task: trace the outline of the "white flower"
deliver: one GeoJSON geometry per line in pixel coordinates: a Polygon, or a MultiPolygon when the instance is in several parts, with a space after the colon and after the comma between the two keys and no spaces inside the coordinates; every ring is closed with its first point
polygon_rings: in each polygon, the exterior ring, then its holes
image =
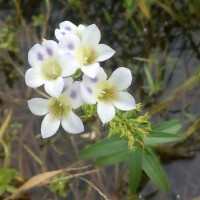
{"type": "Polygon", "coordinates": [[[77,80],[73,83],[72,84],[73,80],[71,77],[65,80],[65,83],[62,94],[57,98],[53,97],[50,99],[35,98],[28,101],[28,104],[29,108],[33,114],[41,116],[46,115],[43,120],[42,122],[41,129],[41,133],[43,138],[47,138],[55,134],[57,131],[60,125],[60,123],[66,132],[74,134],[79,133],[84,131],[84,127],[82,122],[80,118],[75,114],[72,111],[72,109],[76,109],[82,105],[82,100],[80,94],[80,84],[77,80]]]}
{"type": "Polygon", "coordinates": [[[129,87],[132,81],[132,77],[131,72],[130,70],[124,67],[121,67],[115,70],[112,74],[108,80],[107,81],[107,76],[103,69],[100,66],[97,76],[93,79],[85,75],[83,75],[83,80],[81,84],[81,93],[83,98],[86,103],[91,104],[95,104],[97,101],[97,111],[100,118],[103,123],[106,123],[110,121],[114,118],[115,114],[115,107],[121,110],[125,110],[126,111],[130,110],[135,109],[136,106],[134,98],[128,93],[123,91],[129,87]]]}
{"type": "Polygon", "coordinates": [[[99,43],[101,36],[100,31],[96,25],[94,24],[93,24],[87,27],[86,27],[82,35],[82,39],[81,39],[75,35],[71,34],[66,37],[63,37],[59,42],[60,47],[65,51],[69,52],[71,54],[76,58],[79,63],[79,66],[84,73],[90,77],[93,78],[96,76],[98,69],[100,66],[99,62],[106,60],[112,56],[115,52],[114,50],[107,45],[103,44],[99,44],[99,43]]]}
{"type": "Polygon", "coordinates": [[[67,54],[62,54],[64,53],[59,50],[59,47],[57,43],[51,40],[44,40],[41,45],[39,44],[35,44],[30,50],[28,54],[28,60],[31,67],[32,68],[28,69],[25,75],[25,81],[27,85],[28,86],[34,88],[38,87],[44,84],[45,91],[50,95],[56,97],[58,97],[61,93],[63,89],[64,81],[63,82],[63,77],[69,76],[75,73],[77,69],[77,62],[75,58],[71,55],[67,54]]]}
{"type": "Polygon", "coordinates": [[[74,25],[72,22],[68,21],[65,21],[59,24],[60,29],[56,29],[55,31],[55,35],[57,39],[58,40],[62,39],[64,37],[68,36],[70,34],[75,34],[80,38],[82,38],[82,34],[86,27],[85,26],[81,24],[78,26],[74,25]]]}

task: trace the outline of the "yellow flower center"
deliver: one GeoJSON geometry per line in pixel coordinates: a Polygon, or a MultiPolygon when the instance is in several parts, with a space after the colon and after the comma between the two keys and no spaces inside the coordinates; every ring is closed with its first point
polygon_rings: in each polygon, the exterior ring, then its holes
{"type": "Polygon", "coordinates": [[[61,74],[62,70],[60,65],[58,61],[55,59],[51,59],[53,58],[49,59],[45,61],[44,62],[41,69],[43,77],[45,78],[43,79],[50,80],[56,80],[60,75],[61,77],[61,74]]]}
{"type": "Polygon", "coordinates": [[[105,81],[98,83],[96,86],[95,94],[98,100],[99,101],[105,103],[109,103],[113,101],[118,100],[119,97],[118,96],[117,90],[115,85],[112,83],[108,81],[105,81]]]}
{"type": "Polygon", "coordinates": [[[85,66],[93,64],[96,60],[97,59],[97,55],[96,51],[92,48],[86,47],[82,47],[78,49],[77,52],[77,58],[81,64],[85,66]]]}
{"type": "Polygon", "coordinates": [[[58,97],[60,98],[51,98],[50,103],[48,109],[49,107],[49,112],[51,115],[53,119],[61,119],[66,116],[68,115],[71,110],[71,106],[70,102],[67,97],[63,96],[58,97]]]}

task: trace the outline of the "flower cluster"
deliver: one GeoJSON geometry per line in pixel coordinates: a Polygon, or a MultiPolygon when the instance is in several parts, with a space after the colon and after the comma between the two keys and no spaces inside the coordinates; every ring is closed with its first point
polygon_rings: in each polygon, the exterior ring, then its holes
{"type": "Polygon", "coordinates": [[[33,114],[41,116],[45,114],[41,127],[41,133],[43,138],[49,137],[55,134],[61,124],[65,131],[72,134],[76,134],[84,131],[84,126],[81,119],[75,114],[73,110],[78,108],[84,104],[97,104],[97,112],[99,117],[103,123],[107,123],[113,119],[115,115],[115,108],[126,111],[135,109],[135,100],[129,93],[125,91],[130,85],[132,81],[132,75],[130,70],[124,67],[121,67],[115,70],[108,79],[104,69],[100,66],[100,62],[112,57],[115,51],[107,45],[103,44],[99,44],[101,36],[100,29],[94,24],[87,26],[82,25],[76,26],[72,23],[68,21],[64,22],[60,23],[60,28],[55,30],[55,36],[58,42],[51,40],[43,40],[42,44],[35,44],[30,50],[28,54],[28,61],[31,67],[31,68],[26,71],[25,80],[27,86],[34,88],[44,85],[44,89],[50,97],[49,99],[35,98],[28,101],[29,108],[33,114]],[[83,74],[82,80],[73,80],[72,75],[79,74],[83,74]]]}

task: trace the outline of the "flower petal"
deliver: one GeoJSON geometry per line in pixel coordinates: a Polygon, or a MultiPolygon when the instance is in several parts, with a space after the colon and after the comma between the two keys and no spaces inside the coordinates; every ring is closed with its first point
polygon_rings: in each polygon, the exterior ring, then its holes
{"type": "Polygon", "coordinates": [[[82,105],[83,104],[83,100],[81,94],[80,86],[80,82],[79,81],[75,81],[72,85],[70,89],[69,98],[71,99],[72,105],[73,108],[76,109],[82,105]]]}
{"type": "Polygon", "coordinates": [[[91,24],[93,25],[88,26],[83,33],[82,38],[82,42],[83,46],[90,47],[95,47],[98,43],[99,45],[99,43],[101,36],[100,31],[96,25],[95,24],[91,24]]]}
{"type": "Polygon", "coordinates": [[[56,133],[60,125],[60,120],[58,119],[51,118],[53,117],[49,114],[47,114],[44,118],[41,125],[41,133],[43,138],[47,138],[50,137],[56,133]]]}
{"type": "Polygon", "coordinates": [[[28,61],[32,68],[33,67],[40,67],[40,66],[45,59],[46,55],[46,52],[45,51],[40,44],[36,44],[29,50],[28,55],[28,61]]]}
{"type": "Polygon", "coordinates": [[[96,51],[98,56],[96,61],[102,61],[106,60],[111,57],[112,57],[115,52],[114,50],[107,45],[103,44],[99,44],[96,48],[96,51]]]}
{"type": "Polygon", "coordinates": [[[55,36],[58,41],[60,41],[62,38],[66,36],[66,31],[64,31],[61,29],[55,29],[55,36]]]}
{"type": "Polygon", "coordinates": [[[134,100],[133,96],[126,92],[118,92],[119,98],[119,100],[114,102],[113,101],[113,105],[117,108],[121,110],[122,110],[126,111],[131,110],[136,108],[135,98],[134,100]]]}
{"type": "Polygon", "coordinates": [[[60,28],[61,29],[56,29],[55,32],[55,36],[57,39],[58,40],[62,39],[64,37],[68,36],[70,34],[74,33],[77,28],[74,24],[69,21],[65,21],[59,24],[60,28]]]}
{"type": "Polygon", "coordinates": [[[57,55],[59,50],[58,49],[58,43],[54,42],[56,41],[50,40],[43,40],[42,45],[42,46],[45,50],[48,57],[58,56],[57,55]]]}
{"type": "Polygon", "coordinates": [[[77,31],[79,35],[80,33],[81,37],[83,33],[86,27],[87,26],[85,26],[81,24],[77,27],[77,31]]]}
{"type": "Polygon", "coordinates": [[[88,76],[92,78],[95,78],[96,74],[97,75],[99,67],[100,67],[99,63],[95,63],[87,66],[81,66],[81,70],[88,76]]]}
{"type": "Polygon", "coordinates": [[[25,74],[25,82],[27,86],[34,88],[36,88],[44,84],[45,80],[42,77],[40,71],[40,69],[36,68],[31,68],[27,70],[25,74]]]}
{"type": "Polygon", "coordinates": [[[40,98],[34,98],[30,100],[28,100],[28,106],[31,112],[36,115],[40,116],[45,115],[48,111],[48,105],[50,101],[51,100],[40,98]]]}
{"type": "Polygon", "coordinates": [[[63,78],[64,82],[64,86],[62,92],[63,93],[64,93],[68,92],[73,82],[73,78],[69,77],[67,78],[63,78]]]}
{"type": "Polygon", "coordinates": [[[79,65],[77,61],[74,56],[70,55],[71,54],[67,54],[64,56],[60,57],[59,61],[60,63],[60,65],[62,69],[62,76],[64,77],[73,75],[79,67],[79,65]]]}
{"type": "Polygon", "coordinates": [[[97,74],[95,77],[96,78],[91,78],[88,76],[84,74],[83,76],[83,80],[87,82],[88,82],[89,86],[91,84],[96,84],[101,81],[103,81],[107,79],[107,75],[101,66],[100,68],[99,66],[97,74]]]}
{"type": "Polygon", "coordinates": [[[67,31],[72,31],[77,29],[77,26],[72,23],[73,22],[67,21],[63,21],[65,22],[61,22],[59,26],[61,26],[59,27],[67,31]]]}
{"type": "Polygon", "coordinates": [[[103,123],[106,123],[110,121],[114,118],[115,114],[115,109],[113,105],[111,104],[107,104],[100,102],[98,102],[97,108],[97,112],[99,116],[99,117],[103,123]]]}
{"type": "Polygon", "coordinates": [[[108,80],[114,83],[117,87],[118,91],[124,90],[128,88],[131,84],[132,80],[132,76],[131,72],[128,68],[122,67],[120,67],[116,69],[112,74],[108,80]]]}
{"type": "Polygon", "coordinates": [[[64,52],[67,52],[73,55],[77,54],[76,53],[76,50],[81,46],[81,42],[80,38],[76,35],[72,34],[70,34],[66,37],[64,37],[60,39],[59,44],[59,45],[64,52]]]}
{"type": "Polygon", "coordinates": [[[69,133],[75,134],[80,133],[84,131],[84,127],[82,122],[80,118],[72,112],[67,116],[68,117],[63,118],[61,124],[62,122],[62,126],[66,132],[67,131],[69,133]]]}
{"type": "Polygon", "coordinates": [[[88,104],[95,104],[96,102],[96,100],[94,92],[94,88],[92,87],[90,86],[92,85],[87,85],[87,83],[85,82],[83,82],[80,84],[81,88],[81,95],[84,101],[88,104]]]}
{"type": "Polygon", "coordinates": [[[64,81],[62,77],[57,78],[56,80],[50,81],[46,81],[44,87],[46,92],[50,95],[54,97],[59,97],[63,89],[64,85],[64,81]]]}

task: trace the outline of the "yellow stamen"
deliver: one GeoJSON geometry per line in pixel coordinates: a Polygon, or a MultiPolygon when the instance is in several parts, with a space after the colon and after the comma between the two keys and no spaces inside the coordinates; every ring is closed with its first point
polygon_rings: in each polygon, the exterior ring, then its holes
{"type": "Polygon", "coordinates": [[[43,77],[45,78],[43,79],[50,80],[55,80],[60,76],[62,71],[61,68],[60,64],[59,63],[56,59],[49,59],[45,61],[44,62],[41,69],[43,77]]]}
{"type": "Polygon", "coordinates": [[[104,81],[99,83],[96,85],[96,91],[95,89],[97,99],[102,102],[107,103],[117,100],[118,100],[119,97],[117,91],[116,86],[112,83],[108,81],[104,81]]]}
{"type": "Polygon", "coordinates": [[[97,59],[97,55],[96,51],[92,48],[86,47],[80,47],[82,48],[78,49],[77,54],[77,58],[81,64],[86,66],[89,65],[93,64],[96,60],[97,59]]]}
{"type": "Polygon", "coordinates": [[[63,96],[62,96],[58,98],[51,98],[50,103],[48,109],[49,107],[49,111],[52,117],[52,118],[57,119],[62,119],[63,117],[68,115],[71,109],[71,105],[67,97],[63,96]]]}

